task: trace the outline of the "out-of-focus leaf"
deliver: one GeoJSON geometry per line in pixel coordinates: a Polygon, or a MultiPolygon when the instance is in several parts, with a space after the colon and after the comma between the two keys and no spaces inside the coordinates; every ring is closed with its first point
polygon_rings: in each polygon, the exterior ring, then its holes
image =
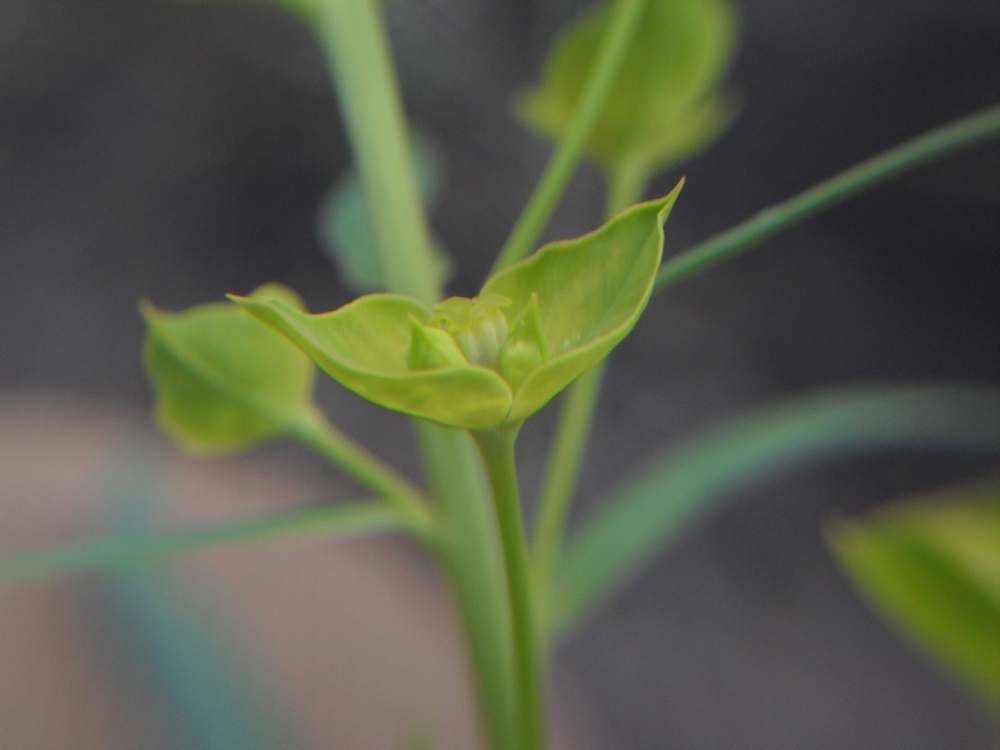
{"type": "MultiPolygon", "coordinates": [[[[322,200],[318,215],[319,237],[326,253],[336,266],[344,282],[358,293],[365,293],[385,291],[387,287],[363,190],[356,172],[352,169],[339,179],[322,200]]],[[[440,188],[441,158],[429,139],[416,135],[412,138],[414,164],[424,205],[429,211],[436,204],[440,188]]],[[[453,263],[439,242],[435,241],[433,252],[435,280],[442,287],[453,271],[453,263]]]]}
{"type": "Polygon", "coordinates": [[[893,624],[951,669],[996,709],[1000,711],[1000,483],[969,490],[924,497],[883,508],[862,520],[834,522],[828,526],[828,539],[841,563],[857,585],[893,624]]]}
{"type": "Polygon", "coordinates": [[[760,409],[753,414],[714,426],[653,462],[584,522],[557,559],[550,627],[556,631],[569,625],[610,594],[701,517],[718,507],[731,493],[782,471],[834,460],[889,451],[938,448],[1000,452],[1000,389],[957,386],[887,386],[841,390],[812,395],[760,409]]]}
{"type": "MultiPolygon", "coordinates": [[[[586,152],[606,170],[615,190],[639,195],[652,173],[687,156],[716,136],[733,119],[734,105],[716,90],[731,56],[734,42],[734,13],[727,0],[648,0],[645,11],[616,83],[587,144],[586,152]]],[[[521,96],[515,110],[523,121],[546,137],[558,139],[569,125],[610,19],[610,6],[606,4],[593,11],[558,38],[545,64],[541,85],[521,96]]]]}
{"type": "MultiPolygon", "coordinates": [[[[285,338],[229,302],[200,305],[180,313],[161,312],[146,302],[142,309],[148,330],[145,348],[145,364],[156,393],[156,419],[161,429],[187,450],[200,453],[232,453],[282,435],[296,422],[311,418],[314,369],[308,357],[285,338]]],[[[302,302],[292,290],[271,283],[254,291],[250,297],[257,300],[278,299],[294,309],[302,309],[302,302]]]]}

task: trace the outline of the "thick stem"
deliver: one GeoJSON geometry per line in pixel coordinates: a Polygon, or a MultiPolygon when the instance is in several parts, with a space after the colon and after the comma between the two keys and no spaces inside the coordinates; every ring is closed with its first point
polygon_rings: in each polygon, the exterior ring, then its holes
{"type": "Polygon", "coordinates": [[[378,245],[380,258],[390,291],[411,295],[428,304],[436,303],[441,295],[435,280],[430,235],[414,169],[403,107],[386,33],[380,15],[382,6],[375,0],[335,0],[317,4],[314,23],[328,57],[343,117],[359,172],[378,245]]]}
{"type": "MultiPolygon", "coordinates": [[[[420,198],[412,162],[402,104],[385,33],[376,0],[333,0],[321,4],[311,20],[318,32],[329,59],[338,97],[371,214],[389,291],[408,294],[432,305],[442,296],[435,280],[430,250],[430,234],[420,198]]],[[[433,547],[449,578],[466,633],[485,726],[494,750],[520,750],[513,734],[513,662],[507,599],[503,588],[495,528],[475,451],[466,435],[417,421],[417,430],[428,481],[439,506],[440,535],[433,547]]]]}
{"type": "Polygon", "coordinates": [[[515,668],[518,690],[516,698],[518,710],[519,750],[542,750],[545,746],[541,655],[530,563],[517,481],[514,447],[519,425],[473,432],[483,458],[492,491],[506,575],[514,640],[515,668]]]}
{"type": "Polygon", "coordinates": [[[476,449],[467,434],[417,420],[416,425],[429,487],[439,502],[438,558],[450,583],[467,640],[472,668],[479,695],[479,706],[484,728],[493,750],[520,750],[515,727],[513,639],[510,628],[510,614],[495,518],[476,449]]]}

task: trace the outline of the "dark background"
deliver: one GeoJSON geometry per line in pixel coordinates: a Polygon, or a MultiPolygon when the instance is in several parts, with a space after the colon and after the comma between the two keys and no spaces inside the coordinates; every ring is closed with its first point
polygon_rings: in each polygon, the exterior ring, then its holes
{"type": "MultiPolygon", "coordinates": [[[[53,389],[147,408],[150,398],[140,363],[139,298],[175,310],[276,279],[300,290],[313,310],[331,309],[352,298],[319,250],[314,227],[315,204],[350,159],[322,59],[305,29],[276,8],[255,4],[206,5],[130,0],[4,0],[0,5],[0,388],[53,389]]],[[[944,675],[898,640],[852,593],[822,547],[820,521],[997,467],[982,457],[909,455],[811,471],[744,493],[665,556],[562,650],[559,671],[609,748],[858,748],[887,749],[996,748],[996,726],[944,675]]],[[[751,404],[828,385],[885,380],[1000,382],[999,148],[990,144],[926,167],[809,222],[751,253],[660,295],[615,355],[583,479],[582,508],[665,443],[751,404]]],[[[657,180],[650,193],[663,194],[683,172],[688,184],[667,228],[667,255],[904,138],[997,101],[1000,93],[1000,5],[993,0],[744,0],[740,5],[742,39],[729,82],[746,103],[737,123],[708,151],[657,180]]],[[[432,223],[461,266],[451,291],[473,294],[543,166],[549,147],[509,117],[511,96],[536,79],[550,38],[585,5],[573,0],[392,0],[387,6],[404,93],[413,119],[440,144],[445,160],[444,195],[432,223]]],[[[321,396],[344,429],[414,468],[399,422],[326,385],[321,396]]],[[[572,237],[595,227],[601,214],[602,190],[597,172],[587,166],[576,178],[549,230],[549,238],[572,237]]],[[[525,489],[534,489],[552,416],[549,409],[522,438],[525,489]]]]}

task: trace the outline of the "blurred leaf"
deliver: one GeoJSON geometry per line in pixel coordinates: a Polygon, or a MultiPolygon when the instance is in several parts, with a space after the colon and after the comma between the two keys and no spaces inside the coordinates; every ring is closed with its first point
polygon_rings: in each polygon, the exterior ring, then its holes
{"type": "MultiPolygon", "coordinates": [[[[148,328],[145,350],[145,364],[156,393],[156,419],[161,429],[187,450],[202,453],[232,453],[285,434],[289,426],[313,415],[312,390],[314,371],[309,358],[285,338],[229,302],[201,305],[180,313],[161,312],[146,302],[141,309],[148,328]]],[[[278,299],[296,309],[302,309],[302,302],[292,291],[272,283],[258,288],[251,296],[258,300],[278,299]]]]}
{"type": "Polygon", "coordinates": [[[835,522],[828,527],[828,539],[839,560],[861,591],[902,631],[953,670],[996,709],[1000,710],[1000,485],[994,484],[962,492],[942,493],[901,503],[873,512],[866,520],[835,522]]]}
{"type": "MultiPolygon", "coordinates": [[[[387,286],[362,186],[356,172],[352,169],[337,181],[321,202],[318,215],[319,234],[322,246],[328,256],[336,265],[344,282],[356,292],[363,293],[385,291],[387,286]]],[[[416,134],[412,140],[414,164],[424,205],[430,209],[436,204],[440,186],[441,159],[437,150],[428,139],[416,134]]],[[[435,283],[442,287],[453,272],[453,263],[437,241],[433,253],[435,283]]]]}
{"type": "MultiPolygon", "coordinates": [[[[652,173],[691,154],[719,134],[735,115],[733,103],[715,92],[733,51],[735,24],[733,10],[725,0],[648,0],[645,12],[616,83],[587,144],[587,153],[605,169],[615,190],[639,196],[652,173]]],[[[541,85],[521,96],[515,110],[524,122],[548,138],[559,139],[569,124],[610,19],[610,4],[595,9],[557,39],[546,62],[541,85]]]]}
{"type": "Polygon", "coordinates": [[[582,523],[557,560],[550,627],[558,631],[586,613],[675,540],[698,519],[717,507],[732,493],[779,472],[805,467],[816,463],[909,448],[940,448],[1000,452],[1000,389],[956,386],[889,386],[840,390],[817,394],[770,406],[711,428],[653,462],[582,523]]]}

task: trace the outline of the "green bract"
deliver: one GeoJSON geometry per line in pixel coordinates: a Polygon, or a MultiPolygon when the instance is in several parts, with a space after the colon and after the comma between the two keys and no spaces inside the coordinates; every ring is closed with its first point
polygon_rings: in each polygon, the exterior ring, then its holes
{"type": "MultiPolygon", "coordinates": [[[[604,168],[612,181],[612,192],[627,195],[641,194],[651,174],[686,156],[714,138],[732,117],[733,106],[716,91],[732,52],[734,39],[734,12],[726,0],[649,0],[614,87],[587,143],[586,152],[604,168]]],[[[559,139],[569,126],[611,17],[610,3],[594,10],[557,39],[546,62],[541,85],[523,95],[517,103],[516,112],[524,122],[548,138],[559,139]]]]}
{"type": "MultiPolygon", "coordinates": [[[[311,397],[314,369],[307,356],[285,339],[229,303],[204,304],[180,313],[163,312],[144,302],[142,310],[148,330],[145,348],[145,363],[156,394],[155,418],[162,430],[188,450],[203,453],[234,452],[287,433],[292,425],[314,415],[311,397]]],[[[303,303],[293,291],[273,283],[257,288],[248,299],[279,300],[290,309],[300,309],[303,303]]]]}
{"type": "Polygon", "coordinates": [[[497,273],[487,281],[476,299],[452,297],[430,309],[413,298],[387,294],[370,294],[332,312],[313,316],[276,299],[230,297],[233,301],[278,330],[305,351],[321,369],[349,389],[381,406],[455,427],[477,430],[525,420],[577,377],[603,359],[632,329],[648,300],[663,251],[663,225],[680,189],[680,185],[666,197],[630,208],[594,232],[576,240],[550,244],[528,258],[497,273]]]}

